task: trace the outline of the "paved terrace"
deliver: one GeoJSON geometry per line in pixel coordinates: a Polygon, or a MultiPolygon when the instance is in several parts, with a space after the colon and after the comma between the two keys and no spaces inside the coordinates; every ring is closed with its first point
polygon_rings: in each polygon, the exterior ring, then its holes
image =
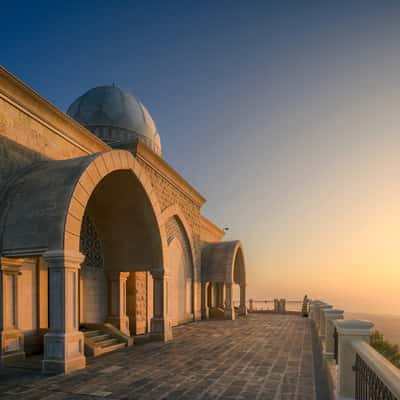
{"type": "Polygon", "coordinates": [[[327,399],[323,393],[317,396],[320,371],[318,365],[310,320],[293,315],[251,314],[247,318],[234,321],[211,321],[194,323],[175,328],[173,341],[166,343],[154,342],[135,346],[88,360],[88,368],[68,375],[45,377],[38,371],[16,368],[0,368],[0,399],[23,399],[60,400],[75,399],[96,400],[100,398],[113,399],[219,399],[308,400],[327,399]]]}

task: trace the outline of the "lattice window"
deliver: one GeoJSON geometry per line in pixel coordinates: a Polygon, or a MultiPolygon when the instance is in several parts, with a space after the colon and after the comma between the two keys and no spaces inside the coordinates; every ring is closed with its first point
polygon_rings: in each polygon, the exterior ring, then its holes
{"type": "Polygon", "coordinates": [[[103,252],[101,240],[99,239],[96,231],[94,226],[89,217],[86,214],[83,219],[81,230],[80,239],[80,251],[85,257],[84,264],[83,262],[82,267],[88,266],[91,267],[103,268],[103,252]]]}

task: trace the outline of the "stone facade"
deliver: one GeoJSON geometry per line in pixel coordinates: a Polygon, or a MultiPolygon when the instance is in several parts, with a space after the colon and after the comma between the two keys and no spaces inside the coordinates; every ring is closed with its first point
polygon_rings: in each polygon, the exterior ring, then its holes
{"type": "Polygon", "coordinates": [[[211,302],[208,293],[218,289],[218,306],[227,319],[234,319],[231,291],[233,282],[245,288],[244,260],[240,242],[225,247],[224,259],[221,265],[225,279],[213,283],[202,255],[223,239],[223,232],[201,214],[201,208],[206,199],[143,141],[137,140],[131,143],[119,143],[117,139],[113,148],[42,98],[5,70],[0,68],[0,252],[1,256],[0,281],[1,306],[0,331],[1,340],[0,357],[1,362],[33,352],[44,351],[43,369],[50,372],[69,371],[85,366],[85,338],[81,329],[105,329],[121,340],[130,344],[129,335],[148,335],[153,339],[170,340],[173,325],[209,317],[208,309],[211,302]]]}

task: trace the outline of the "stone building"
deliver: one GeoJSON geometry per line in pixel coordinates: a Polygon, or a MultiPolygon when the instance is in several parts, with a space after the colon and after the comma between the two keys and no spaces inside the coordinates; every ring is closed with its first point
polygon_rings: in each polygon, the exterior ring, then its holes
{"type": "Polygon", "coordinates": [[[45,372],[69,371],[84,367],[87,355],[97,355],[144,339],[167,340],[172,338],[172,327],[177,324],[209,318],[235,319],[235,313],[245,314],[245,264],[242,246],[239,241],[223,242],[223,232],[200,213],[206,199],[197,191],[162,158],[160,136],[148,111],[138,100],[114,86],[104,86],[91,89],[72,103],[66,114],[55,107],[7,71],[0,68],[0,334],[0,363],[6,363],[29,354],[43,352],[43,368],[45,372]],[[240,286],[240,305],[235,309],[232,303],[232,287],[235,283],[240,286]]]}

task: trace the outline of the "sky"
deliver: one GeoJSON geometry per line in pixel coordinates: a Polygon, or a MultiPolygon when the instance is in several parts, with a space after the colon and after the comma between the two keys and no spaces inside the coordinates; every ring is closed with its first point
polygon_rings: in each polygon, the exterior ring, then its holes
{"type": "Polygon", "coordinates": [[[47,99],[65,111],[73,100],[91,87],[113,83],[138,97],[148,108],[160,132],[164,158],[208,199],[202,212],[221,227],[230,227],[226,239],[242,239],[245,251],[249,299],[301,299],[305,293],[350,311],[400,315],[399,285],[400,281],[400,73],[400,1],[208,1],[112,2],[71,0],[67,2],[2,2],[2,23],[0,27],[0,63],[47,99]]]}

